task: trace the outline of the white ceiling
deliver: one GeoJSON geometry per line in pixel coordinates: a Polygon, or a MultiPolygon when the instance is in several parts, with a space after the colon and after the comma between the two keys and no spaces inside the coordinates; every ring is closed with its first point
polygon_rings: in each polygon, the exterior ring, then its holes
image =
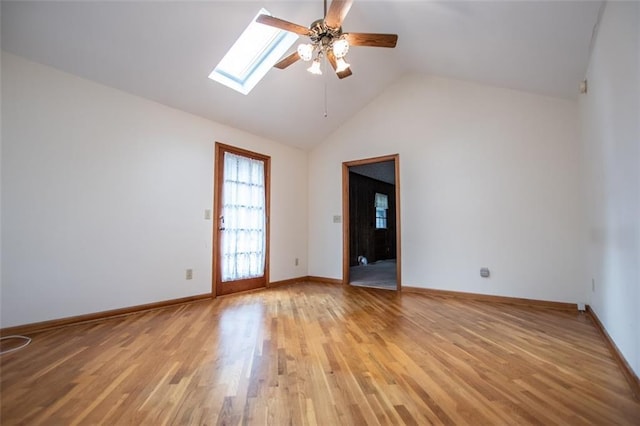
{"type": "Polygon", "coordinates": [[[266,7],[274,16],[306,26],[323,14],[323,1],[265,1],[162,2],[158,1],[122,2],[15,2],[1,1],[1,38],[3,50],[197,115],[307,150],[321,141],[391,84],[408,73],[428,73],[567,98],[576,98],[578,85],[586,73],[591,36],[601,3],[592,1],[498,1],[384,1],[356,0],[343,25],[344,31],[391,33],[399,34],[397,49],[353,47],[348,56],[354,75],[339,81],[334,75],[314,76],[305,71],[305,63],[299,62],[285,70],[272,69],[248,96],[244,96],[208,79],[208,75],[261,7],[266,7]],[[325,84],[328,106],[328,118],[323,117],[325,84]]]}

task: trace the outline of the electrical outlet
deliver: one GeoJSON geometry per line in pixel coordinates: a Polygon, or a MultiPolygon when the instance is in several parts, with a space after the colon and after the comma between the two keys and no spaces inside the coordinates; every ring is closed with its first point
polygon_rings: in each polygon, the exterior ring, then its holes
{"type": "Polygon", "coordinates": [[[191,280],[193,277],[193,270],[191,269],[186,269],[186,280],[191,280]]]}
{"type": "Polygon", "coordinates": [[[299,259],[297,258],[295,258],[295,263],[294,261],[296,267],[297,266],[299,265],[299,259]]]}
{"type": "Polygon", "coordinates": [[[204,219],[207,220],[211,220],[212,218],[212,210],[210,209],[205,209],[204,214],[204,219]]]}

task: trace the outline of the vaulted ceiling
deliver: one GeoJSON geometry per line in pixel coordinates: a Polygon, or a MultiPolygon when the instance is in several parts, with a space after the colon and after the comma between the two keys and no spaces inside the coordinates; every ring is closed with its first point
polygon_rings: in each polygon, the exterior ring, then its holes
{"type": "Polygon", "coordinates": [[[602,2],[578,1],[446,1],[356,0],[343,24],[344,31],[361,32],[397,33],[399,37],[396,49],[353,47],[348,54],[354,75],[341,81],[329,72],[320,77],[305,72],[306,64],[299,62],[284,70],[272,69],[249,95],[242,95],[208,79],[208,75],[261,7],[267,8],[273,15],[292,22],[308,25],[323,14],[323,1],[264,1],[162,2],[158,1],[96,2],[1,2],[1,35],[2,49],[40,63],[188,112],[287,144],[308,150],[321,141],[395,81],[410,73],[426,73],[560,97],[575,98],[587,67],[591,37],[602,2]],[[325,94],[328,116],[324,118],[325,94]]]}

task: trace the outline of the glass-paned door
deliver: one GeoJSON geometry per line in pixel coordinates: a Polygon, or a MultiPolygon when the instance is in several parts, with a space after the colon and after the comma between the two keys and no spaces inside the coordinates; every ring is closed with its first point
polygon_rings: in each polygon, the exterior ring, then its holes
{"type": "Polygon", "coordinates": [[[269,157],[219,144],[216,145],[217,167],[216,189],[217,199],[217,221],[215,265],[215,291],[217,295],[226,294],[258,288],[266,286],[267,280],[266,273],[268,261],[268,185],[269,157]]]}

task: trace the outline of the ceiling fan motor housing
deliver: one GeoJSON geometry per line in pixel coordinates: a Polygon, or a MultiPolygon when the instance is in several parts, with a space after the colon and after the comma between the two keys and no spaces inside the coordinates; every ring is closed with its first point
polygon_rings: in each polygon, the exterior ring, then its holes
{"type": "Polygon", "coordinates": [[[323,19],[318,19],[311,24],[309,28],[309,37],[314,44],[317,43],[323,46],[330,46],[334,39],[339,39],[342,35],[342,27],[334,28],[328,27],[323,19]]]}

